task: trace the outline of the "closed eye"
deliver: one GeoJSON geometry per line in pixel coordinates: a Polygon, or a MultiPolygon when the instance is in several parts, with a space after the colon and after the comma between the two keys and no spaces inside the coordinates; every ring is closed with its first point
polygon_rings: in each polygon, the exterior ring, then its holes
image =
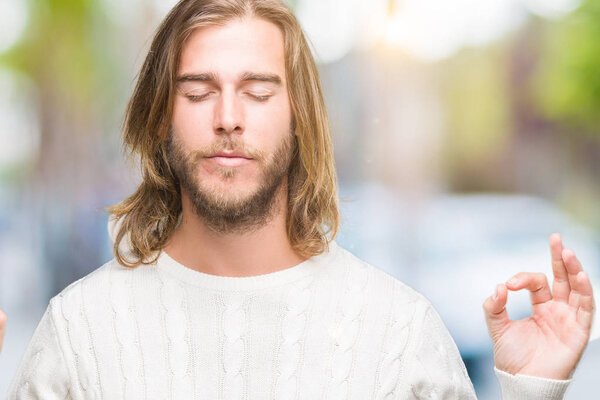
{"type": "MultiPolygon", "coordinates": [[[[200,95],[186,95],[187,98],[192,102],[197,102],[201,101],[205,99],[212,94],[212,92],[208,92],[200,95]]],[[[268,100],[272,95],[262,95],[250,93],[246,93],[247,95],[256,100],[263,102],[268,100]]]]}
{"type": "Polygon", "coordinates": [[[187,98],[192,102],[198,102],[204,99],[210,95],[212,93],[210,92],[199,95],[186,95],[187,98]]]}
{"type": "Polygon", "coordinates": [[[259,101],[264,101],[268,100],[271,96],[272,95],[260,95],[256,94],[248,93],[249,96],[259,101]]]}

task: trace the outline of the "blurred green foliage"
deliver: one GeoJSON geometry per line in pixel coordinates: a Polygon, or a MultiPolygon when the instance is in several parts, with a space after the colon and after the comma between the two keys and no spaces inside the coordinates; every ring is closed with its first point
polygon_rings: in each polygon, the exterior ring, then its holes
{"type": "Polygon", "coordinates": [[[600,138],[600,0],[584,0],[578,9],[561,20],[546,23],[543,39],[543,47],[532,87],[538,104],[542,113],[551,120],[565,124],[567,128],[572,128],[600,138]]]}
{"type": "Polygon", "coordinates": [[[509,79],[505,66],[507,62],[507,49],[503,46],[490,46],[484,49],[470,49],[462,51],[443,65],[445,103],[447,107],[446,119],[449,138],[445,145],[448,156],[454,158],[453,162],[485,163],[501,149],[505,148],[511,129],[512,117],[510,107],[509,88],[506,83],[509,79]]]}
{"type": "Polygon", "coordinates": [[[108,21],[101,8],[101,0],[29,0],[29,14],[27,28],[22,38],[15,46],[5,53],[0,55],[0,64],[30,77],[36,84],[42,95],[47,95],[54,99],[59,99],[79,108],[88,108],[95,98],[97,90],[106,88],[106,84],[101,77],[110,75],[110,58],[106,57],[106,48],[114,44],[101,38],[110,31],[108,21]]]}

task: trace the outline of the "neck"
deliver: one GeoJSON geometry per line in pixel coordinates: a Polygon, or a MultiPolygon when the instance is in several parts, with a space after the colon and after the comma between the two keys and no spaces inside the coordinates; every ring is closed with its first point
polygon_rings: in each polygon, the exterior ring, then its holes
{"type": "Polygon", "coordinates": [[[182,217],[181,222],[164,249],[170,257],[189,268],[205,273],[215,275],[237,277],[260,275],[282,270],[296,265],[305,260],[294,251],[289,241],[286,228],[287,208],[287,188],[285,184],[278,189],[270,218],[265,224],[250,231],[239,233],[220,233],[210,229],[198,215],[193,210],[192,204],[186,193],[182,191],[182,217]]]}

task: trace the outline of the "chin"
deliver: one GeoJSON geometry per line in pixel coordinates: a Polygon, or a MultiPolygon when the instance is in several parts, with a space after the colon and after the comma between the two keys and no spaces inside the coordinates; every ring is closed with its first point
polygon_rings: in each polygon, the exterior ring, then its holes
{"type": "Polygon", "coordinates": [[[216,182],[208,186],[209,187],[203,185],[199,187],[202,192],[209,194],[210,192],[210,197],[215,198],[220,198],[229,203],[233,203],[245,200],[253,196],[258,189],[256,184],[249,185],[247,181],[228,180],[226,181],[220,179],[216,182]]]}

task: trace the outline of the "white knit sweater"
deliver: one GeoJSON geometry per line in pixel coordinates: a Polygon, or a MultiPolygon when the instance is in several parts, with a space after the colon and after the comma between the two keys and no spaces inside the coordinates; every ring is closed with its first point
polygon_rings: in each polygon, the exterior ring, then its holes
{"type": "MultiPolygon", "coordinates": [[[[268,274],[250,277],[224,277],[200,273],[177,263],[163,251],[156,264],[127,269],[112,260],[86,277],[74,283],[52,299],[31,341],[9,391],[8,399],[237,399],[357,399],[475,399],[474,391],[456,347],[440,318],[426,299],[394,278],[355,257],[334,242],[326,252],[291,268],[268,274]]],[[[497,371],[505,399],[561,399],[569,382],[510,375],[497,371]]]]}

